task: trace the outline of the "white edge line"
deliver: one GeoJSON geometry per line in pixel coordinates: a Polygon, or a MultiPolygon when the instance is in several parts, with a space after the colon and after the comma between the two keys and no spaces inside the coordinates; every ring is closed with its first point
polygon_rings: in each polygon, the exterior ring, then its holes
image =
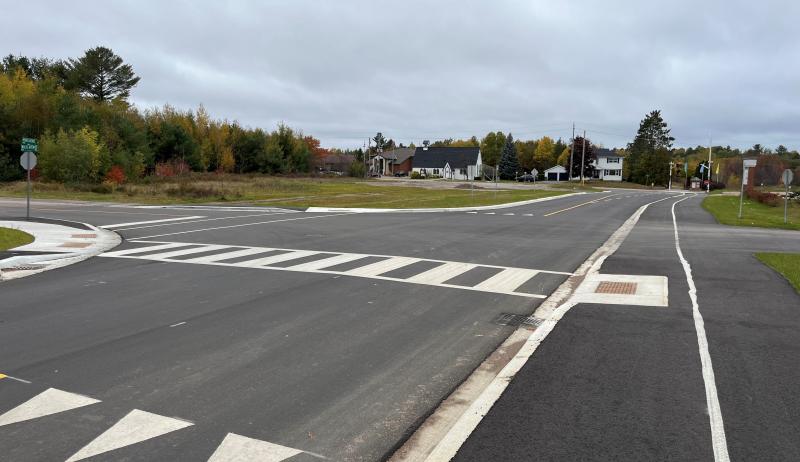
{"type": "Polygon", "coordinates": [[[222,229],[227,229],[248,226],[290,221],[303,220],[318,218],[323,218],[347,215],[352,215],[352,213],[336,213],[338,214],[319,215],[285,219],[248,223],[200,229],[155,235],[143,237],[135,237],[137,240],[176,235],[207,231],[222,229]]]}
{"type": "MultiPolygon", "coordinates": [[[[631,231],[649,205],[676,197],[672,195],[643,205],[611,235],[605,243],[600,247],[576,270],[575,275],[563,283],[535,311],[534,316],[543,320],[542,324],[532,332],[518,352],[470,405],[427,456],[425,462],[445,462],[452,459],[483,418],[502,394],[513,378],[530,358],[541,343],[553,329],[557,323],[577,302],[572,299],[573,292],[585,275],[598,272],[605,259],[616,251],[631,231]]],[[[507,348],[506,341],[498,348],[507,348]]],[[[436,418],[436,410],[430,417],[436,418]]],[[[522,327],[517,330],[528,329],[522,327]]]]}
{"type": "Polygon", "coordinates": [[[171,222],[185,220],[192,220],[200,218],[205,218],[205,216],[183,216],[185,217],[180,217],[164,219],[152,220],[133,222],[120,223],[116,224],[104,225],[98,227],[106,229],[111,229],[123,227],[128,226],[143,225],[147,224],[158,223],[171,222]]]}
{"type": "Polygon", "coordinates": [[[223,217],[207,218],[204,216],[194,217],[189,221],[175,222],[176,220],[168,220],[173,222],[169,223],[162,223],[143,226],[137,226],[126,228],[115,228],[115,231],[125,231],[157,227],[182,225],[187,224],[206,222],[212,221],[227,220],[242,218],[246,218],[262,216],[267,216],[289,214],[298,212],[279,212],[271,213],[266,212],[257,214],[223,217]],[[203,219],[195,219],[197,218],[205,218],[203,219]]]}
{"type": "Polygon", "coordinates": [[[728,450],[722,414],[715,382],[715,377],[706,334],[704,327],[704,320],[700,312],[697,297],[697,290],[693,279],[691,266],[682,253],[679,241],[679,235],[675,210],[677,204],[689,198],[689,196],[674,203],[671,209],[674,229],[675,247],[684,270],[689,288],[688,295],[691,300],[694,323],[697,337],[708,410],[714,456],[715,462],[726,462],[730,460],[728,450]]]}

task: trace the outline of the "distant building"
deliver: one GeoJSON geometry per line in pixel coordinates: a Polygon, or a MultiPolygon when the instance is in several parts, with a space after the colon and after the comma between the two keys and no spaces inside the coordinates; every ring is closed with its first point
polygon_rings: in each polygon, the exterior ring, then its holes
{"type": "Polygon", "coordinates": [[[325,172],[333,172],[345,174],[349,173],[350,167],[354,160],[354,156],[347,154],[342,154],[330,153],[319,160],[319,170],[325,172]]]}
{"type": "Polygon", "coordinates": [[[406,175],[411,172],[413,159],[415,151],[415,148],[397,148],[392,150],[383,152],[374,156],[371,162],[370,171],[383,175],[392,176],[396,174],[401,174],[406,175]]]}
{"type": "Polygon", "coordinates": [[[567,170],[565,167],[558,165],[552,167],[545,170],[544,175],[545,180],[550,181],[556,181],[567,180],[567,170]]]}
{"type": "Polygon", "coordinates": [[[624,158],[612,150],[594,147],[593,151],[596,159],[591,162],[595,169],[593,174],[593,178],[608,181],[623,181],[622,173],[624,158]]]}
{"type": "Polygon", "coordinates": [[[476,147],[417,147],[413,157],[412,170],[425,177],[439,177],[449,179],[464,180],[478,178],[482,175],[482,163],[480,149],[476,147]]]}

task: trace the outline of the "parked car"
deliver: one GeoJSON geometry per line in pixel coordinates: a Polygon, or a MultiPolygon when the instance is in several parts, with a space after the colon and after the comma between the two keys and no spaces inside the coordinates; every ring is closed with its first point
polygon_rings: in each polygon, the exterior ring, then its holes
{"type": "Polygon", "coordinates": [[[520,176],[519,176],[515,179],[519,182],[533,182],[535,181],[535,177],[533,175],[529,174],[525,174],[520,176]]]}
{"type": "Polygon", "coordinates": [[[404,177],[408,176],[408,173],[406,172],[395,172],[394,175],[396,177],[404,177]]]}

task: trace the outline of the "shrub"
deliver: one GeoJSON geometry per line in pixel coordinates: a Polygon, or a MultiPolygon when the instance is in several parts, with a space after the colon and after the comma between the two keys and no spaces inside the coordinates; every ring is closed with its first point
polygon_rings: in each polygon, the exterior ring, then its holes
{"type": "Polygon", "coordinates": [[[63,182],[94,182],[98,180],[98,173],[100,166],[100,157],[101,145],[98,139],[98,133],[86,127],[79,130],[67,132],[61,130],[54,136],[47,134],[42,138],[39,160],[39,164],[43,178],[54,181],[63,182]]]}
{"type": "Polygon", "coordinates": [[[769,192],[765,192],[757,190],[753,188],[747,188],[746,193],[747,197],[760,203],[773,207],[775,207],[782,203],[782,199],[779,195],[769,192]]]}
{"type": "Polygon", "coordinates": [[[423,179],[424,177],[417,171],[413,171],[410,176],[411,179],[423,179]]]}
{"type": "Polygon", "coordinates": [[[364,163],[356,160],[351,163],[349,171],[349,176],[357,178],[362,178],[365,176],[366,170],[364,163]]]}
{"type": "Polygon", "coordinates": [[[105,180],[116,185],[123,184],[126,180],[125,174],[122,168],[117,165],[113,165],[106,174],[105,180]]]}

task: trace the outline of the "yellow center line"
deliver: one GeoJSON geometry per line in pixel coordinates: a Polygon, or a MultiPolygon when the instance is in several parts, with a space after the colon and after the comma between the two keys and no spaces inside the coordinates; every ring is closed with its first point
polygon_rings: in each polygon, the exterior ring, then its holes
{"type": "Polygon", "coordinates": [[[588,204],[595,203],[608,198],[621,195],[622,194],[614,194],[612,195],[606,196],[590,201],[586,202],[570,207],[553,212],[542,215],[546,217],[577,208],[588,204]]]}
{"type": "Polygon", "coordinates": [[[4,374],[0,373],[0,379],[1,379],[8,377],[4,374]]]}

